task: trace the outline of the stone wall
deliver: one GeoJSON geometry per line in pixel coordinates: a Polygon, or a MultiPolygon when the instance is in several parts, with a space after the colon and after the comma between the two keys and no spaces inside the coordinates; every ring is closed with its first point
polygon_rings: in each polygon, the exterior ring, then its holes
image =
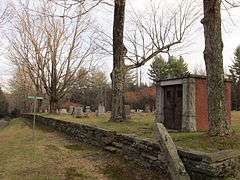
{"type": "MultiPolygon", "coordinates": [[[[36,122],[50,127],[56,130],[64,133],[79,141],[96,146],[111,152],[121,154],[125,159],[132,160],[141,165],[147,168],[160,171],[167,174],[167,168],[165,162],[165,157],[157,143],[149,142],[151,141],[136,138],[132,135],[120,134],[114,131],[110,131],[88,125],[64,121],[55,119],[47,118],[40,116],[36,116],[36,122]]],[[[178,147],[178,152],[180,156],[183,161],[186,168],[192,179],[200,180],[203,179],[223,179],[227,177],[236,176],[240,155],[238,151],[222,151],[215,153],[206,153],[194,151],[189,151],[179,148],[178,147]]],[[[26,114],[22,116],[32,121],[33,115],[26,114]]]]}

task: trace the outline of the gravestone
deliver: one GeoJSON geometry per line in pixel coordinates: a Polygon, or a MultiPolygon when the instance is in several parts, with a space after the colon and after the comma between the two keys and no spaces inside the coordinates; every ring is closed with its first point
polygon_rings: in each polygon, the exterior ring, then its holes
{"type": "Polygon", "coordinates": [[[131,113],[135,113],[137,111],[135,109],[131,109],[131,113]]]}
{"type": "Polygon", "coordinates": [[[85,112],[87,113],[91,113],[91,108],[90,110],[91,107],[90,106],[86,106],[85,112]]]}
{"type": "Polygon", "coordinates": [[[145,105],[145,111],[146,113],[150,113],[151,112],[150,107],[149,105],[145,105]]]}
{"type": "Polygon", "coordinates": [[[161,149],[162,149],[162,153],[164,153],[166,158],[166,161],[168,166],[168,170],[170,174],[172,180],[190,180],[190,178],[187,172],[183,163],[178,154],[177,148],[167,130],[162,123],[156,123],[156,127],[157,139],[161,149]]]}
{"type": "Polygon", "coordinates": [[[76,115],[83,115],[83,107],[74,107],[74,111],[73,114],[76,115]]]}
{"type": "Polygon", "coordinates": [[[130,119],[131,117],[131,109],[130,105],[125,105],[125,110],[127,119],[130,119]]]}
{"type": "Polygon", "coordinates": [[[104,114],[106,111],[105,110],[105,106],[100,104],[98,107],[97,114],[97,116],[104,114]]]}
{"type": "Polygon", "coordinates": [[[60,109],[59,113],[62,114],[67,114],[67,109],[60,109]]]}
{"type": "Polygon", "coordinates": [[[74,108],[74,106],[70,106],[69,109],[69,113],[72,114],[73,114],[74,108]]]}

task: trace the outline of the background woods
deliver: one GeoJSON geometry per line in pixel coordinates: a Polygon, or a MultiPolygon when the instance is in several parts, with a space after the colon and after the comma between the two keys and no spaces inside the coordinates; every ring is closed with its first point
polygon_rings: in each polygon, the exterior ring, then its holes
{"type": "Polygon", "coordinates": [[[15,11],[15,19],[8,37],[10,44],[10,58],[14,63],[25,71],[33,83],[36,90],[36,93],[40,95],[44,93],[48,95],[50,106],[50,111],[54,113],[59,106],[59,102],[71,89],[75,81],[76,74],[81,67],[92,61],[93,55],[97,49],[92,46],[94,38],[89,28],[89,24],[90,22],[87,16],[83,16],[81,9],[77,9],[75,13],[63,7],[57,10],[53,3],[49,2],[42,2],[41,6],[33,11],[28,8],[29,7],[22,6],[15,11]],[[72,20],[67,17],[74,14],[77,17],[72,20]],[[58,16],[59,11],[61,12],[61,17],[58,16]]]}

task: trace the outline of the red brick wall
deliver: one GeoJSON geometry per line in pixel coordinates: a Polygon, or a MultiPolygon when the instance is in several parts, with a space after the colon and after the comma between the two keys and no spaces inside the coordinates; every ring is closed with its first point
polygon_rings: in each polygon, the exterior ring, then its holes
{"type": "MultiPolygon", "coordinates": [[[[197,130],[207,130],[208,128],[208,109],[207,90],[207,83],[206,79],[196,79],[196,116],[197,130]]],[[[228,120],[230,124],[231,122],[231,84],[230,82],[226,82],[225,90],[226,100],[226,104],[228,116],[228,120]]]]}

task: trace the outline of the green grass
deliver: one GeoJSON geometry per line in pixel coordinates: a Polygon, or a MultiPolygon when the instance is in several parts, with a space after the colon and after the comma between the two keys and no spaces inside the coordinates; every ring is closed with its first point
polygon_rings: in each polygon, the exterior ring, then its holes
{"type": "Polygon", "coordinates": [[[54,131],[45,127],[38,126],[36,133],[36,139],[34,144],[32,137],[31,125],[23,119],[19,118],[13,120],[8,127],[0,130],[0,179],[9,179],[13,180],[24,179],[52,179],[50,180],[59,179],[99,179],[103,180],[108,179],[159,179],[160,175],[159,172],[148,171],[133,163],[128,161],[126,161],[116,155],[102,151],[97,148],[83,144],[77,142],[69,139],[62,134],[54,131]]]}
{"type": "MultiPolygon", "coordinates": [[[[81,123],[99,127],[109,130],[113,130],[122,133],[129,134],[133,134],[140,138],[147,139],[152,141],[156,141],[156,137],[154,131],[154,114],[150,113],[149,114],[143,113],[139,113],[133,115],[131,120],[125,122],[117,123],[113,122],[109,122],[110,115],[108,114],[98,117],[92,115],[87,118],[77,118],[70,115],[64,115],[42,114],[42,115],[53,118],[81,123]]],[[[232,112],[232,123],[231,128],[233,132],[231,136],[222,138],[216,137],[209,137],[207,132],[196,132],[192,133],[180,132],[170,132],[170,136],[171,135],[176,145],[184,148],[210,152],[218,150],[233,149],[240,149],[240,112],[232,112]]]]}

